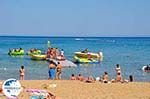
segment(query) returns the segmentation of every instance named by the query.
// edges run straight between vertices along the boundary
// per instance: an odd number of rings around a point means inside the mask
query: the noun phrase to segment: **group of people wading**
[[[48,74],[49,72],[49,78],[47,79],[55,79],[60,80],[61,79],[61,75],[62,67],[59,61],[56,65],[56,63],[52,61],[50,61],[50,63],[48,67],[49,69]]]

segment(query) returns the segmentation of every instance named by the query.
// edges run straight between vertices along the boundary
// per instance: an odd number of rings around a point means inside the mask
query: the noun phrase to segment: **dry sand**
[[[150,82],[144,83],[146,82],[142,82],[124,83],[116,83],[106,84],[98,82],[92,83],[86,83],[78,81],[62,80],[26,80],[24,81],[20,81],[23,87],[27,89],[34,88],[39,89],[43,89],[48,90],[55,95],[61,98],[62,99],[150,99]],[[23,92],[19,95],[19,99],[29,99],[29,95],[27,92]],[[58,86],[54,87],[50,85],[56,84]],[[45,85],[49,85],[49,87],[46,88],[48,89],[45,89]],[[0,97],[0,99],[6,99],[6,97]]]

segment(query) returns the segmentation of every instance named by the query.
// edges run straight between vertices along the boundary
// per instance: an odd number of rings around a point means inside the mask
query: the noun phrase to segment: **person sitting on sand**
[[[72,74],[70,78],[70,80],[76,80],[76,78],[74,74]]]
[[[57,80],[61,80],[61,76],[62,66],[59,61],[56,68],[56,78]]]
[[[116,81],[118,82],[122,82],[122,78],[121,73],[118,73],[116,77]]]
[[[87,83],[94,83],[95,81],[93,77],[91,76],[90,76],[84,81]]]
[[[77,78],[77,80],[83,81],[84,79],[82,75],[80,73]]]
[[[108,73],[106,72],[105,71],[102,79],[102,80],[104,83],[108,83],[109,79]]]
[[[49,92],[48,93],[46,99],[57,99],[56,96]]]
[[[19,69],[20,75],[20,80],[24,80],[25,72],[24,66],[21,66],[20,71]]]
[[[50,63],[48,67],[49,69],[49,78],[47,79],[55,79],[55,70],[56,66],[53,61],[50,61]]]

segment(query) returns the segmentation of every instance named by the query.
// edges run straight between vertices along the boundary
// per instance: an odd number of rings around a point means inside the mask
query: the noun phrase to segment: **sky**
[[[105,36],[143,36],[150,37],[150,0],[0,0],[0,36],[11,36],[9,35],[16,36],[100,36],[98,37]]]

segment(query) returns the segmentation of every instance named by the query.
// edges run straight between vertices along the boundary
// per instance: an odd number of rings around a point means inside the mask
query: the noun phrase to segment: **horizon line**
[[[60,37],[67,37],[65,38],[69,37],[67,38],[71,37],[75,38],[76,37],[84,37],[82,38],[87,37],[119,37],[117,38],[121,37],[119,38],[123,37],[127,37],[131,38],[135,37],[140,38],[149,38],[150,36],[50,36],[42,35],[44,36],[40,35],[0,35],[0,37],[44,37],[42,38],[47,37],[57,37],[55,38]]]

